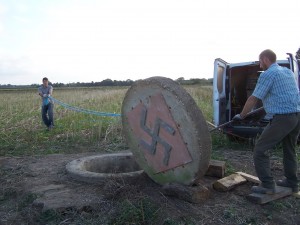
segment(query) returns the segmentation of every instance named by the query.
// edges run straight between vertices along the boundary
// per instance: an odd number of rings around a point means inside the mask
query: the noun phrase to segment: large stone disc
[[[196,179],[204,175],[208,168],[211,150],[211,140],[207,125],[202,113],[191,96],[177,83],[170,79],[162,77],[153,77],[135,82],[127,92],[122,105],[122,118],[123,130],[129,146],[133,153],[137,162],[154,181],[160,184],[170,183],[174,182],[184,184],[191,184]]]

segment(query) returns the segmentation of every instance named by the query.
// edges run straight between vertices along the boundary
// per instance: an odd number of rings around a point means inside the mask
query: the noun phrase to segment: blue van
[[[213,118],[213,122],[216,127],[232,120],[235,115],[240,113],[247,99],[253,92],[259,77],[262,72],[258,61],[235,63],[229,63],[219,58],[216,58],[214,64],[213,91],[213,109],[214,113]],[[263,130],[272,116],[266,114],[264,110],[254,114],[241,121],[235,121],[223,127],[222,130],[231,139],[241,138],[255,141],[256,138]],[[299,61],[291,54],[287,52],[287,58],[284,60],[277,60],[277,63],[282,66],[289,68],[294,72],[296,81],[299,85],[300,80],[299,77]],[[255,108],[261,108],[262,103],[258,102]]]

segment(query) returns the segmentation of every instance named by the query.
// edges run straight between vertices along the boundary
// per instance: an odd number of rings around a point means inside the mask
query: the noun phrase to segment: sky
[[[143,79],[153,76],[162,76],[174,79],[181,77],[186,79],[197,78],[213,78],[214,59],[221,58],[230,63],[239,62],[256,61],[260,52],[265,49],[272,49],[279,59],[285,59],[287,52],[295,53],[300,47],[299,15],[300,1],[296,0],[274,1],[208,0],[126,0],[0,0],[0,84],[16,84],[21,85],[41,83],[43,77],[47,76],[52,83],[97,82],[105,79],[120,80],[132,80]]]

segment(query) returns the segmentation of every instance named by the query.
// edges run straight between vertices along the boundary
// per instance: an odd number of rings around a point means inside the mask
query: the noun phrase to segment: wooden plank
[[[212,126],[212,127],[216,128],[216,126],[212,123],[208,121],[206,121],[208,125]]]
[[[247,181],[252,182],[258,184],[262,183],[261,182],[258,177],[252,175],[242,172],[235,172],[238,174],[244,177]]]
[[[222,178],[225,176],[225,166],[226,162],[224,161],[214,160],[210,160],[209,165],[209,167],[205,175],[208,176]]]
[[[238,185],[247,182],[247,180],[245,178],[238,174],[230,174],[232,175],[223,178],[217,181],[213,184],[214,189],[218,190],[219,191],[228,191],[232,189]]]
[[[295,193],[293,193],[293,196],[296,198],[300,198],[300,191],[299,191]]]
[[[269,194],[263,194],[253,193],[247,196],[247,200],[248,199],[253,202],[259,204],[263,204],[282,198],[288,196],[292,194],[292,190],[293,189],[284,187],[278,186],[276,188],[276,193],[271,195]]]
[[[163,186],[163,194],[170,196],[176,197],[183,200],[194,203],[199,203],[203,202],[208,199],[210,195],[210,191],[204,186],[199,184],[196,186],[186,186],[179,184],[167,184]]]

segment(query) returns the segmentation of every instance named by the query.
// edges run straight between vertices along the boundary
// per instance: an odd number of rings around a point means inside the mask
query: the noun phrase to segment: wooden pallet
[[[263,194],[253,193],[247,196],[247,200],[248,199],[253,202],[259,204],[264,204],[281,198],[292,195],[292,189],[290,188],[277,186],[276,189],[277,192],[276,193],[271,195],[269,194]]]
[[[277,193],[272,195],[264,194],[251,193],[251,194],[247,196],[247,200],[248,199],[253,202],[259,204],[264,204],[278,199],[292,195],[297,198],[300,198],[300,192],[296,193],[292,193],[292,189],[290,188],[278,186],[276,187]],[[240,172],[238,172],[236,173],[242,176],[248,181],[254,183],[259,184],[261,183],[258,177],[246,173]]]

